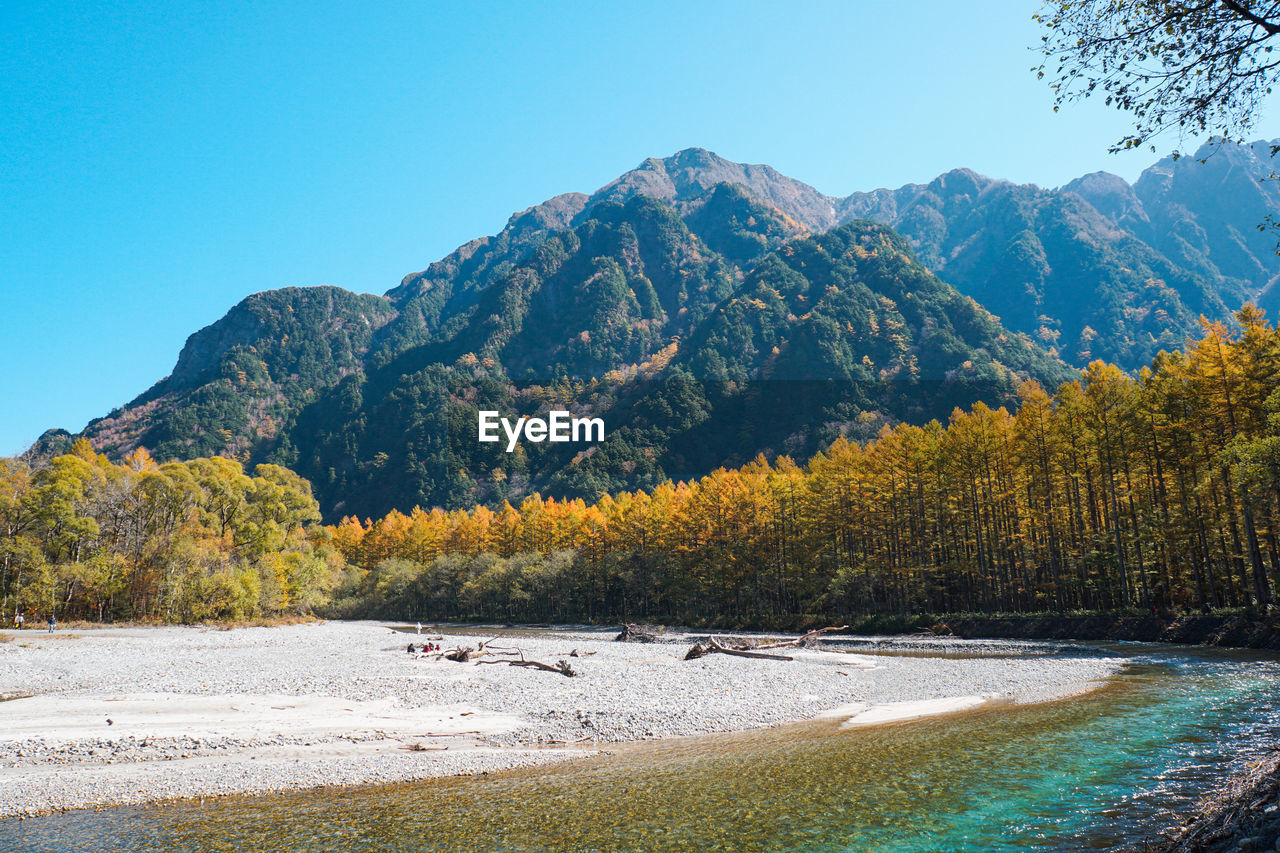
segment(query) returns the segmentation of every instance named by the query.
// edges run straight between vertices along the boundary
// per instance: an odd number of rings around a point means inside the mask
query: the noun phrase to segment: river
[[[814,722],[743,733],[626,745],[574,762],[494,775],[349,790],[328,790],[77,812],[0,823],[0,851],[58,851],[204,853],[215,851],[455,851],[628,850],[843,851],[1041,851],[1118,850],[1140,843],[1186,808],[1227,769],[1280,742],[1280,656],[1257,653],[1129,644],[1111,647],[1134,660],[1105,687],[1081,697],[1032,706],[994,707],[925,720],[844,731],[834,722]]]

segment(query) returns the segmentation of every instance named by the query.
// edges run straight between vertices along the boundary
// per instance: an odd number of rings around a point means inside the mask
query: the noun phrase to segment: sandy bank
[[[573,756],[605,743],[745,729],[825,716],[849,717],[849,725],[869,725],[973,707],[993,699],[1032,701],[1080,692],[1116,670],[1118,659],[1041,652],[1037,657],[903,657],[801,650],[791,662],[713,656],[682,661],[688,642],[622,645],[596,632],[544,632],[501,640],[546,663],[566,658],[580,674],[576,677],[499,665],[460,664],[406,654],[407,635],[368,622],[222,630],[195,628],[106,629],[64,635],[30,631],[0,646],[0,694],[26,697],[0,703],[0,816],[164,798],[386,782],[492,771]],[[447,644],[473,645],[489,637],[448,632]]]

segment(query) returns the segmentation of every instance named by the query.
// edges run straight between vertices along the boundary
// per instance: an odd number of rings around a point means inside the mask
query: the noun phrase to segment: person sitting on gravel
[[[415,647],[413,643],[409,643],[406,651],[410,654],[415,654]]]

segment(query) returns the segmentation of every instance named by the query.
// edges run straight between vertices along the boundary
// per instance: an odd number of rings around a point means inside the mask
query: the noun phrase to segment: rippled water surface
[[[1107,687],[1084,697],[1036,706],[984,709],[935,719],[844,731],[835,723],[816,723],[738,734],[616,747],[610,755],[486,777],[440,780],[378,788],[311,792],[65,814],[0,823],[0,851],[396,851],[671,850],[949,851],[1110,850],[1140,842],[1178,810],[1185,809],[1226,764],[1243,761],[1280,739],[1280,660],[1273,656],[1141,646],[1122,650],[1136,661]]]

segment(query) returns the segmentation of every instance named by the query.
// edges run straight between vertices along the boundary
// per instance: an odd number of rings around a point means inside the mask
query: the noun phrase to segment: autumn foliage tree
[[[1017,412],[981,405],[953,412],[948,423],[887,426],[865,446],[840,438],[801,467],[785,456],[641,491],[604,495],[594,504],[533,496],[497,509],[394,513],[374,522],[348,519],[331,528],[331,540],[351,566],[337,606],[345,614],[523,619],[778,624],[862,614],[948,612],[1185,611],[1266,607],[1275,599],[1280,561],[1280,336],[1251,305],[1238,313],[1239,330],[1206,321],[1202,338],[1178,353],[1164,353],[1137,377],[1096,361],[1052,394],[1031,380],[1022,385]]]
[[[327,600],[327,592],[337,580],[341,564],[337,551],[328,545],[329,531],[314,526],[320,515],[308,484],[289,470],[262,464],[250,476],[233,459],[213,458],[158,464],[141,448],[115,465],[81,439],[70,452],[33,466],[14,459],[0,460],[0,608],[7,617],[19,611],[31,614],[54,613],[63,619],[177,621],[243,618],[307,610]]]
[[[142,451],[115,465],[84,443],[38,466],[0,459],[0,593],[4,610],[53,611],[65,617],[189,621],[318,609],[335,616],[372,617],[781,625],[880,614],[1106,611],[1145,613],[1269,608],[1280,580],[1280,335],[1254,307],[1245,306],[1233,326],[1205,321],[1202,336],[1133,376],[1098,360],[1051,392],[1031,380],[1021,385],[1017,411],[983,405],[953,411],[947,422],[887,425],[865,444],[839,437],[805,463],[763,457],[695,479],[600,495],[594,502],[537,495],[466,510],[416,509],[322,527],[307,482],[286,469],[262,464],[251,473],[225,457],[159,464]]]

